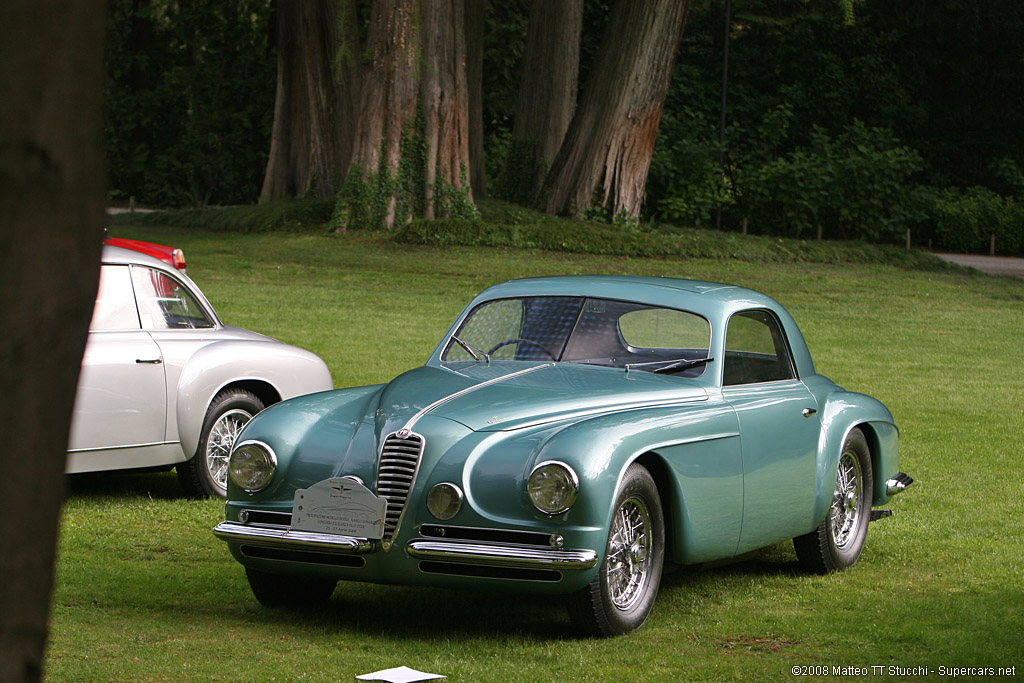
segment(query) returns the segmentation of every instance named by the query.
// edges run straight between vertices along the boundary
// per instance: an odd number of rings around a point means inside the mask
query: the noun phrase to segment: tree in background
[[[365,44],[342,45],[343,55],[361,56],[358,68],[359,105],[354,129],[352,163],[339,196],[333,224],[340,230],[352,225],[390,228],[397,222],[455,214],[474,214],[469,179],[469,92],[466,71],[465,13],[463,0],[374,0],[369,11]],[[350,40],[362,31],[350,31],[345,36]]]
[[[277,54],[277,81],[270,149],[260,197],[261,203],[303,195],[330,197],[336,192],[336,183],[346,174],[352,155],[352,140],[345,133],[355,125],[355,103],[358,95],[358,84],[349,59],[335,61],[338,49],[339,3],[335,0],[278,0],[274,17]],[[344,22],[344,27],[353,26],[352,22]],[[352,2],[345,6],[350,11]]]
[[[619,0],[614,7],[598,56],[562,145],[544,184],[541,200],[548,213],[582,215],[595,204],[612,217],[638,218],[641,209],[646,182],[673,64],[688,12],[690,0]]]
[[[533,0],[530,5],[527,38],[519,84],[511,146],[506,158],[501,192],[505,198],[524,204],[533,203],[560,148],[576,107],[583,12],[583,0],[567,0],[556,2]]]
[[[102,160],[102,94],[105,3],[74,0],[8,0],[0,5],[0,87],[5,103],[0,109],[0,261],[5,276],[0,281],[0,391],[5,403],[0,422],[6,440],[0,456],[4,474],[0,481],[4,510],[0,524],[0,680],[13,683],[40,681],[46,640],[67,444],[77,381],[99,276],[105,178]]]
[[[809,150],[827,137],[831,148],[855,139],[858,121],[873,138],[858,163],[879,165],[868,177],[903,177],[892,224],[823,226],[823,234],[892,235],[913,226],[915,233],[940,239],[929,213],[973,210],[983,187],[1017,203],[1024,199],[1024,114],[1018,84],[1024,80],[1024,5],[1014,0],[731,0],[727,126],[722,144],[719,140],[725,2],[693,2],[675,61],[651,54],[636,79],[613,74],[638,51],[653,49],[657,40],[614,37],[659,2],[586,1],[577,41],[577,1],[473,0],[386,2],[382,0],[195,0],[112,0],[113,35],[108,52],[108,148],[113,169],[113,194],[167,205],[252,202],[266,179],[265,197],[324,196],[344,189],[336,224],[379,226],[426,214],[428,190],[470,216],[490,177],[492,194],[523,203],[536,203],[538,178],[548,171],[542,200],[547,211],[596,217],[635,216],[677,224],[707,226],[720,209],[725,229],[793,235],[788,206],[762,200],[771,189],[786,168],[811,167],[819,181],[833,176]],[[363,85],[383,76],[369,66],[370,33],[379,8],[412,8],[413,39],[421,41],[431,17],[439,10],[462,16],[463,45],[465,68],[450,70],[455,113],[467,102],[468,133],[457,128],[453,139],[470,141],[464,168],[442,162],[445,141],[434,139],[449,183],[426,183],[426,109],[420,85],[427,58],[422,41],[412,46],[418,124],[401,131],[398,172],[366,165],[385,153],[366,147],[376,134],[361,117],[383,114],[364,107]],[[274,66],[278,57],[291,85],[278,87],[278,126],[271,139]],[[827,208],[821,215],[878,216],[872,207],[852,204]],[[663,106],[645,78],[672,73]],[[908,176],[902,172],[905,147],[919,153],[922,167]],[[666,3],[647,29],[662,25],[686,3]],[[563,134],[564,114],[574,106],[573,88],[581,94],[569,136]],[[529,141],[544,142],[539,159],[519,153]],[[861,203],[859,194],[828,191],[816,194]],[[356,177],[347,172],[358,146],[361,159]],[[916,192],[917,186],[955,192]],[[975,211],[969,225],[985,222]]]
[[[468,90],[469,124],[469,157],[470,183],[473,195],[478,198],[487,196],[487,185],[485,150],[485,139],[483,115],[483,79],[485,10],[486,2],[480,1],[465,3],[466,74]]]

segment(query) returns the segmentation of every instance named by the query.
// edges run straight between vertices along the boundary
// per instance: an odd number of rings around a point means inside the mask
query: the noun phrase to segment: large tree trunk
[[[506,163],[502,185],[503,194],[509,199],[526,204],[533,202],[561,146],[576,106],[583,9],[583,0],[531,0],[526,46],[518,93],[512,143]]]
[[[430,219],[447,214],[463,200],[471,206],[472,193],[468,183],[469,166],[468,101],[463,0],[373,0],[366,52],[370,59],[363,72],[352,165],[334,222],[342,230],[352,222],[387,228],[420,216]]]
[[[270,151],[260,201],[265,202],[305,194],[326,198],[334,193],[336,182],[345,175],[351,155],[350,139],[341,133],[351,125],[352,107],[348,104],[354,94],[341,86],[356,87],[357,80],[335,72],[333,65],[339,48],[339,10],[354,13],[355,0],[279,0],[275,15],[278,58],[277,88]],[[341,68],[351,63],[343,60]]]
[[[593,70],[589,76],[578,107],[544,185],[541,202],[548,213],[582,215],[595,201],[613,217],[635,218],[639,215],[654,145],[676,52],[691,0],[617,0]]]
[[[464,191],[471,203],[472,193],[468,178],[469,168],[469,99],[465,65],[466,61],[464,15],[464,0],[424,0],[420,6],[423,24],[421,48],[423,57],[420,100],[424,115],[424,133],[427,151],[424,178],[425,203],[424,217],[429,219],[448,214],[447,196],[435,200],[435,191],[450,188],[456,192]]]
[[[103,45],[107,6],[104,2],[73,0],[6,0],[0,4],[0,131],[0,264],[0,394],[5,399],[0,421],[5,446],[0,451],[0,498],[4,505],[0,528],[0,681],[40,681],[46,639],[66,450],[76,386],[99,275],[105,177],[102,160]]]
[[[474,197],[478,199],[487,196],[484,140],[482,84],[483,80],[483,44],[485,0],[470,0],[465,3],[466,71],[468,91],[469,121],[469,149],[470,183]]]

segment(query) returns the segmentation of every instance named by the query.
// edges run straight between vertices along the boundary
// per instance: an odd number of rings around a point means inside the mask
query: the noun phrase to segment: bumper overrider
[[[410,540],[405,546],[405,553],[416,560],[514,569],[563,570],[586,570],[598,565],[598,554],[592,549],[568,549],[510,544],[488,541],[422,537]],[[298,530],[287,527],[258,526],[225,520],[214,528],[214,536],[228,543],[278,550],[303,551],[342,555],[359,555],[380,550],[380,542],[362,538]]]

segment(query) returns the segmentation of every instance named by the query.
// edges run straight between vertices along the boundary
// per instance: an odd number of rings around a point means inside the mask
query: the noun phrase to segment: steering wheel
[[[522,338],[510,338],[502,341],[493,346],[487,353],[489,356],[502,347],[515,343],[524,343],[532,345],[538,348],[542,351],[553,361],[557,361],[554,355],[538,342],[530,339]]]

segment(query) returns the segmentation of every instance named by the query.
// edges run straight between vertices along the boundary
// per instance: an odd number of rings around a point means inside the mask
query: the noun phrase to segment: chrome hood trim
[[[410,418],[396,433],[399,438],[406,438],[411,433],[416,422],[422,417],[433,410],[451,401],[480,389],[548,367],[555,367],[553,361],[514,372],[476,384],[444,397],[424,407]]]

